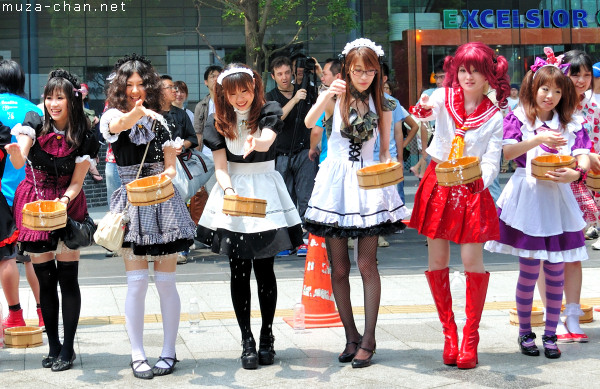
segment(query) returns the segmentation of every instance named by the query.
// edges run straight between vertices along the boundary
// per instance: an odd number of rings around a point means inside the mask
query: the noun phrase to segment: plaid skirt
[[[600,215],[600,211],[597,204],[594,200],[592,193],[587,187],[583,181],[575,181],[570,184],[572,190],[574,194],[578,204],[580,208],[583,213],[584,220],[588,223],[596,223]]]
[[[129,223],[127,224],[123,247],[132,247],[135,255],[163,255],[170,254],[185,250],[192,244],[196,229],[185,204],[175,188],[175,194],[171,199],[159,204],[147,206],[134,206],[130,205],[128,209]],[[125,185],[134,180],[140,165],[117,166],[122,185],[112,194],[110,205],[111,212],[116,213],[122,212],[127,203],[127,195]],[[159,174],[164,171],[164,165],[161,161],[153,163],[145,163],[139,178]]]

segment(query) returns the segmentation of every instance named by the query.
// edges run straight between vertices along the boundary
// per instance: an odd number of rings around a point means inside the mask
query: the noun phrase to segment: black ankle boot
[[[274,349],[274,335],[269,335],[267,336],[260,336],[258,355],[258,363],[261,365],[272,365],[274,362],[274,357],[276,353]]]
[[[256,341],[252,338],[243,341],[242,344],[243,349],[241,357],[242,367],[245,369],[257,369],[258,363],[258,357],[256,349]]]

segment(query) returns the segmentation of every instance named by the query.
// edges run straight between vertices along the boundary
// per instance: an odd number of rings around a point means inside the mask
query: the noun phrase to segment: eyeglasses
[[[162,88],[165,89],[170,89],[176,91],[178,91],[178,88],[174,86],[166,86]]]
[[[373,77],[376,73],[377,75],[377,70],[373,69],[369,70],[351,70],[351,72],[354,76],[361,77],[364,75],[368,76],[369,77]]]
[[[445,74],[441,74],[439,75],[434,75],[434,79],[439,80],[437,79],[441,80],[444,80],[445,78]]]

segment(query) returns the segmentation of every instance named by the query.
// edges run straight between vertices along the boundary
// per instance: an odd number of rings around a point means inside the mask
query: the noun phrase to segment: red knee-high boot
[[[461,369],[468,369],[475,368],[478,361],[477,349],[479,340],[478,329],[484,305],[490,276],[489,272],[479,273],[465,272],[466,278],[466,304],[465,311],[467,320],[463,332],[463,338],[461,347],[457,361],[457,367]]]
[[[441,270],[427,271],[425,273],[437,310],[440,321],[442,323],[445,340],[443,354],[443,363],[447,365],[456,365],[458,354],[458,340],[457,327],[454,318],[454,314],[452,310],[452,299],[450,287],[449,273],[449,269],[446,268]]]

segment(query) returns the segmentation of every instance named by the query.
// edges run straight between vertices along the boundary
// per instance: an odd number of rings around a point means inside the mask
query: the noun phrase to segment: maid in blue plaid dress
[[[188,249],[193,242],[195,226],[176,188],[174,197],[160,204],[139,207],[130,205],[127,212],[128,220],[122,251],[127,275],[128,289],[125,304],[126,325],[132,348],[132,358],[131,367],[136,378],[147,379],[172,373],[177,362],[175,349],[180,313],[180,301],[175,282],[175,274],[177,253]],[[167,129],[159,124],[153,132],[153,121],[165,121],[157,112],[160,108],[160,79],[148,60],[134,54],[118,61],[115,66],[116,74],[108,90],[108,101],[110,109],[102,116],[100,128],[104,137],[112,146],[122,184],[112,195],[110,205],[112,213],[122,212],[127,203],[126,184],[134,180],[147,148],[147,154],[139,177],[164,174],[172,178],[176,175],[175,164],[176,151],[182,147],[180,139],[173,141]],[[159,294],[164,331],[163,350],[154,367],[150,367],[143,348],[144,303],[148,285],[148,258],[154,261],[154,280]]]

